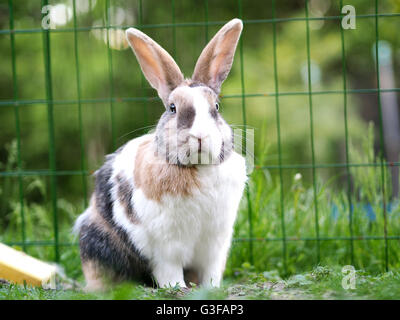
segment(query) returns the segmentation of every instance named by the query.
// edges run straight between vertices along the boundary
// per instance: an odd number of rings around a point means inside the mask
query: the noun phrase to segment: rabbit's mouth
[[[208,136],[201,138],[197,138],[190,136],[179,135],[177,139],[171,139],[171,136],[167,136],[169,137],[166,144],[160,144],[158,154],[164,155],[169,163],[178,163],[181,165],[212,164],[219,162],[222,145],[222,138],[220,143],[217,138],[213,140]]]
[[[199,137],[198,142],[198,153],[201,154],[201,149],[202,143],[201,145],[201,140]]]

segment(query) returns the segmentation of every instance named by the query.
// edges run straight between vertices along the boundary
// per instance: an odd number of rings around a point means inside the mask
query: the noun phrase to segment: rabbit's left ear
[[[233,19],[223,26],[207,45],[202,52],[196,64],[192,79],[205,84],[219,94],[221,85],[228,75],[232,66],[234,55],[241,32],[243,28],[243,22],[239,19]]]
[[[143,72],[150,85],[158,91],[158,94],[166,106],[170,92],[183,82],[184,78],[182,73],[174,60],[164,49],[148,36],[135,28],[130,28],[126,30],[126,37],[137,58]]]

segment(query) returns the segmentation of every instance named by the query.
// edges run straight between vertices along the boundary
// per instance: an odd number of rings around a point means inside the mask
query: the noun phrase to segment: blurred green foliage
[[[130,49],[117,49],[115,27],[109,33],[111,48],[107,47],[105,29],[99,28],[108,22],[123,29],[131,25],[139,27],[171,53],[187,77],[191,75],[195,62],[205,44],[225,21],[240,16],[246,22],[242,33],[244,82],[242,87],[240,49],[237,53],[231,73],[222,88],[222,114],[231,125],[243,125],[243,105],[246,113],[248,127],[255,129],[255,161],[258,166],[278,165],[278,155],[273,50],[272,1],[249,0],[245,1],[156,1],[78,0],[76,20],[78,31],[74,33],[74,18],[69,14],[68,22],[49,32],[53,97],[56,170],[61,171],[79,171],[85,168],[90,174],[102,164],[105,156],[127,141],[149,130],[148,126],[155,125],[164,108],[143,77],[138,64]],[[28,240],[48,240],[53,238],[50,199],[50,177],[38,173],[49,168],[49,129],[46,99],[46,83],[43,45],[41,1],[14,1],[14,29],[31,31],[15,34],[15,53],[13,57],[9,32],[0,32],[0,120],[0,171],[11,172],[17,169],[16,125],[14,99],[22,101],[19,106],[22,170],[40,172],[22,178],[23,202],[19,201],[18,180],[16,176],[0,176],[0,233],[5,241],[21,241],[19,216],[22,204],[25,209]],[[277,68],[278,74],[282,163],[286,165],[311,164],[310,117],[307,77],[307,40],[304,1],[276,1],[277,33]],[[342,63],[342,45],[339,19],[310,20],[310,52],[313,96],[315,159],[317,164],[345,163],[345,135]],[[376,75],[372,47],[375,42],[375,17],[359,17],[356,30],[344,30],[347,89],[376,89]],[[377,93],[348,93],[348,122],[351,145],[350,162],[374,162],[367,154],[379,148],[379,130]],[[283,191],[291,196],[284,200],[293,236],[313,236],[311,169],[283,170]],[[279,236],[279,219],[272,224],[265,213],[274,214],[279,218],[279,197],[278,170],[272,169],[253,173],[250,191],[256,219],[268,219],[258,225],[257,236]],[[79,174],[65,175],[57,175],[57,204],[60,228],[60,242],[71,241],[70,228],[76,215],[85,208],[83,181]],[[368,190],[380,176],[376,168],[353,170],[355,199],[374,204],[379,212],[379,190]],[[400,67],[399,17],[379,17],[379,37],[392,45],[394,71]],[[339,190],[336,201],[345,202],[346,181],[343,167],[317,169],[319,191],[328,185],[330,190]],[[312,0],[309,7],[310,17],[340,16],[340,1]],[[375,1],[354,0],[345,2],[355,6],[357,15],[366,15],[375,13]],[[3,0],[0,4],[0,30],[10,29],[9,5]],[[400,0],[379,1],[379,13],[399,13]],[[72,272],[80,262],[75,259],[76,247],[62,250],[62,261],[74,261],[68,268]],[[246,222],[247,212],[243,209],[239,218],[237,236],[247,236]],[[367,136],[369,122],[375,122],[375,133],[369,141],[368,151],[362,148],[363,137]],[[311,255],[293,252],[293,265],[303,259],[305,266]],[[322,210],[328,217],[331,209],[330,194],[326,192]],[[236,257],[234,252],[232,265],[238,265],[246,253],[247,243]],[[281,258],[276,251],[275,258],[259,259],[260,264],[281,263]],[[345,236],[346,218],[339,227],[329,231]],[[51,5],[64,4],[71,10],[73,3],[69,1],[50,1]],[[34,254],[54,258],[38,248],[31,248]],[[13,86],[12,58],[16,65],[16,87]],[[111,112],[114,116],[115,147],[113,148]],[[301,187],[293,179],[295,173],[302,173]],[[81,97],[82,125],[80,129],[78,93]],[[92,191],[92,178],[88,175],[86,193]],[[200,24],[206,20],[219,23]],[[303,249],[311,251],[307,242]],[[395,73],[396,80],[399,84],[399,74]],[[349,257],[346,250],[341,257]],[[290,244],[294,251],[297,244]],[[111,104],[109,97],[116,98]],[[361,188],[364,193],[356,194]]]

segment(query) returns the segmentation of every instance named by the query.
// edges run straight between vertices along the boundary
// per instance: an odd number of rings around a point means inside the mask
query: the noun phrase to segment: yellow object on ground
[[[10,282],[23,284],[25,282],[30,285],[37,286],[43,286],[49,288],[55,288],[55,277],[57,269],[56,267],[32,257],[22,252],[0,243],[0,279],[4,279]]]

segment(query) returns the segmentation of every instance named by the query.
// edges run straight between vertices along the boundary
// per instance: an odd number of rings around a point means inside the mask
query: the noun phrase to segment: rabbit
[[[232,238],[233,228],[242,194],[247,180],[245,158],[233,150],[233,131],[219,113],[219,99],[220,87],[230,71],[243,25],[241,19],[233,19],[224,25],[209,42],[202,52],[197,62],[191,79],[186,79],[171,56],[153,40],[145,34],[134,28],[126,29],[126,38],[136,57],[143,73],[150,84],[157,92],[166,109],[159,121],[154,132],[131,140],[112,154],[107,156],[104,165],[95,172],[95,188],[88,207],[78,218],[74,227],[79,236],[80,254],[87,291],[103,290],[107,284],[122,281],[138,281],[146,285],[162,287],[177,286],[188,289],[192,282],[204,287],[216,287],[220,286]]]

